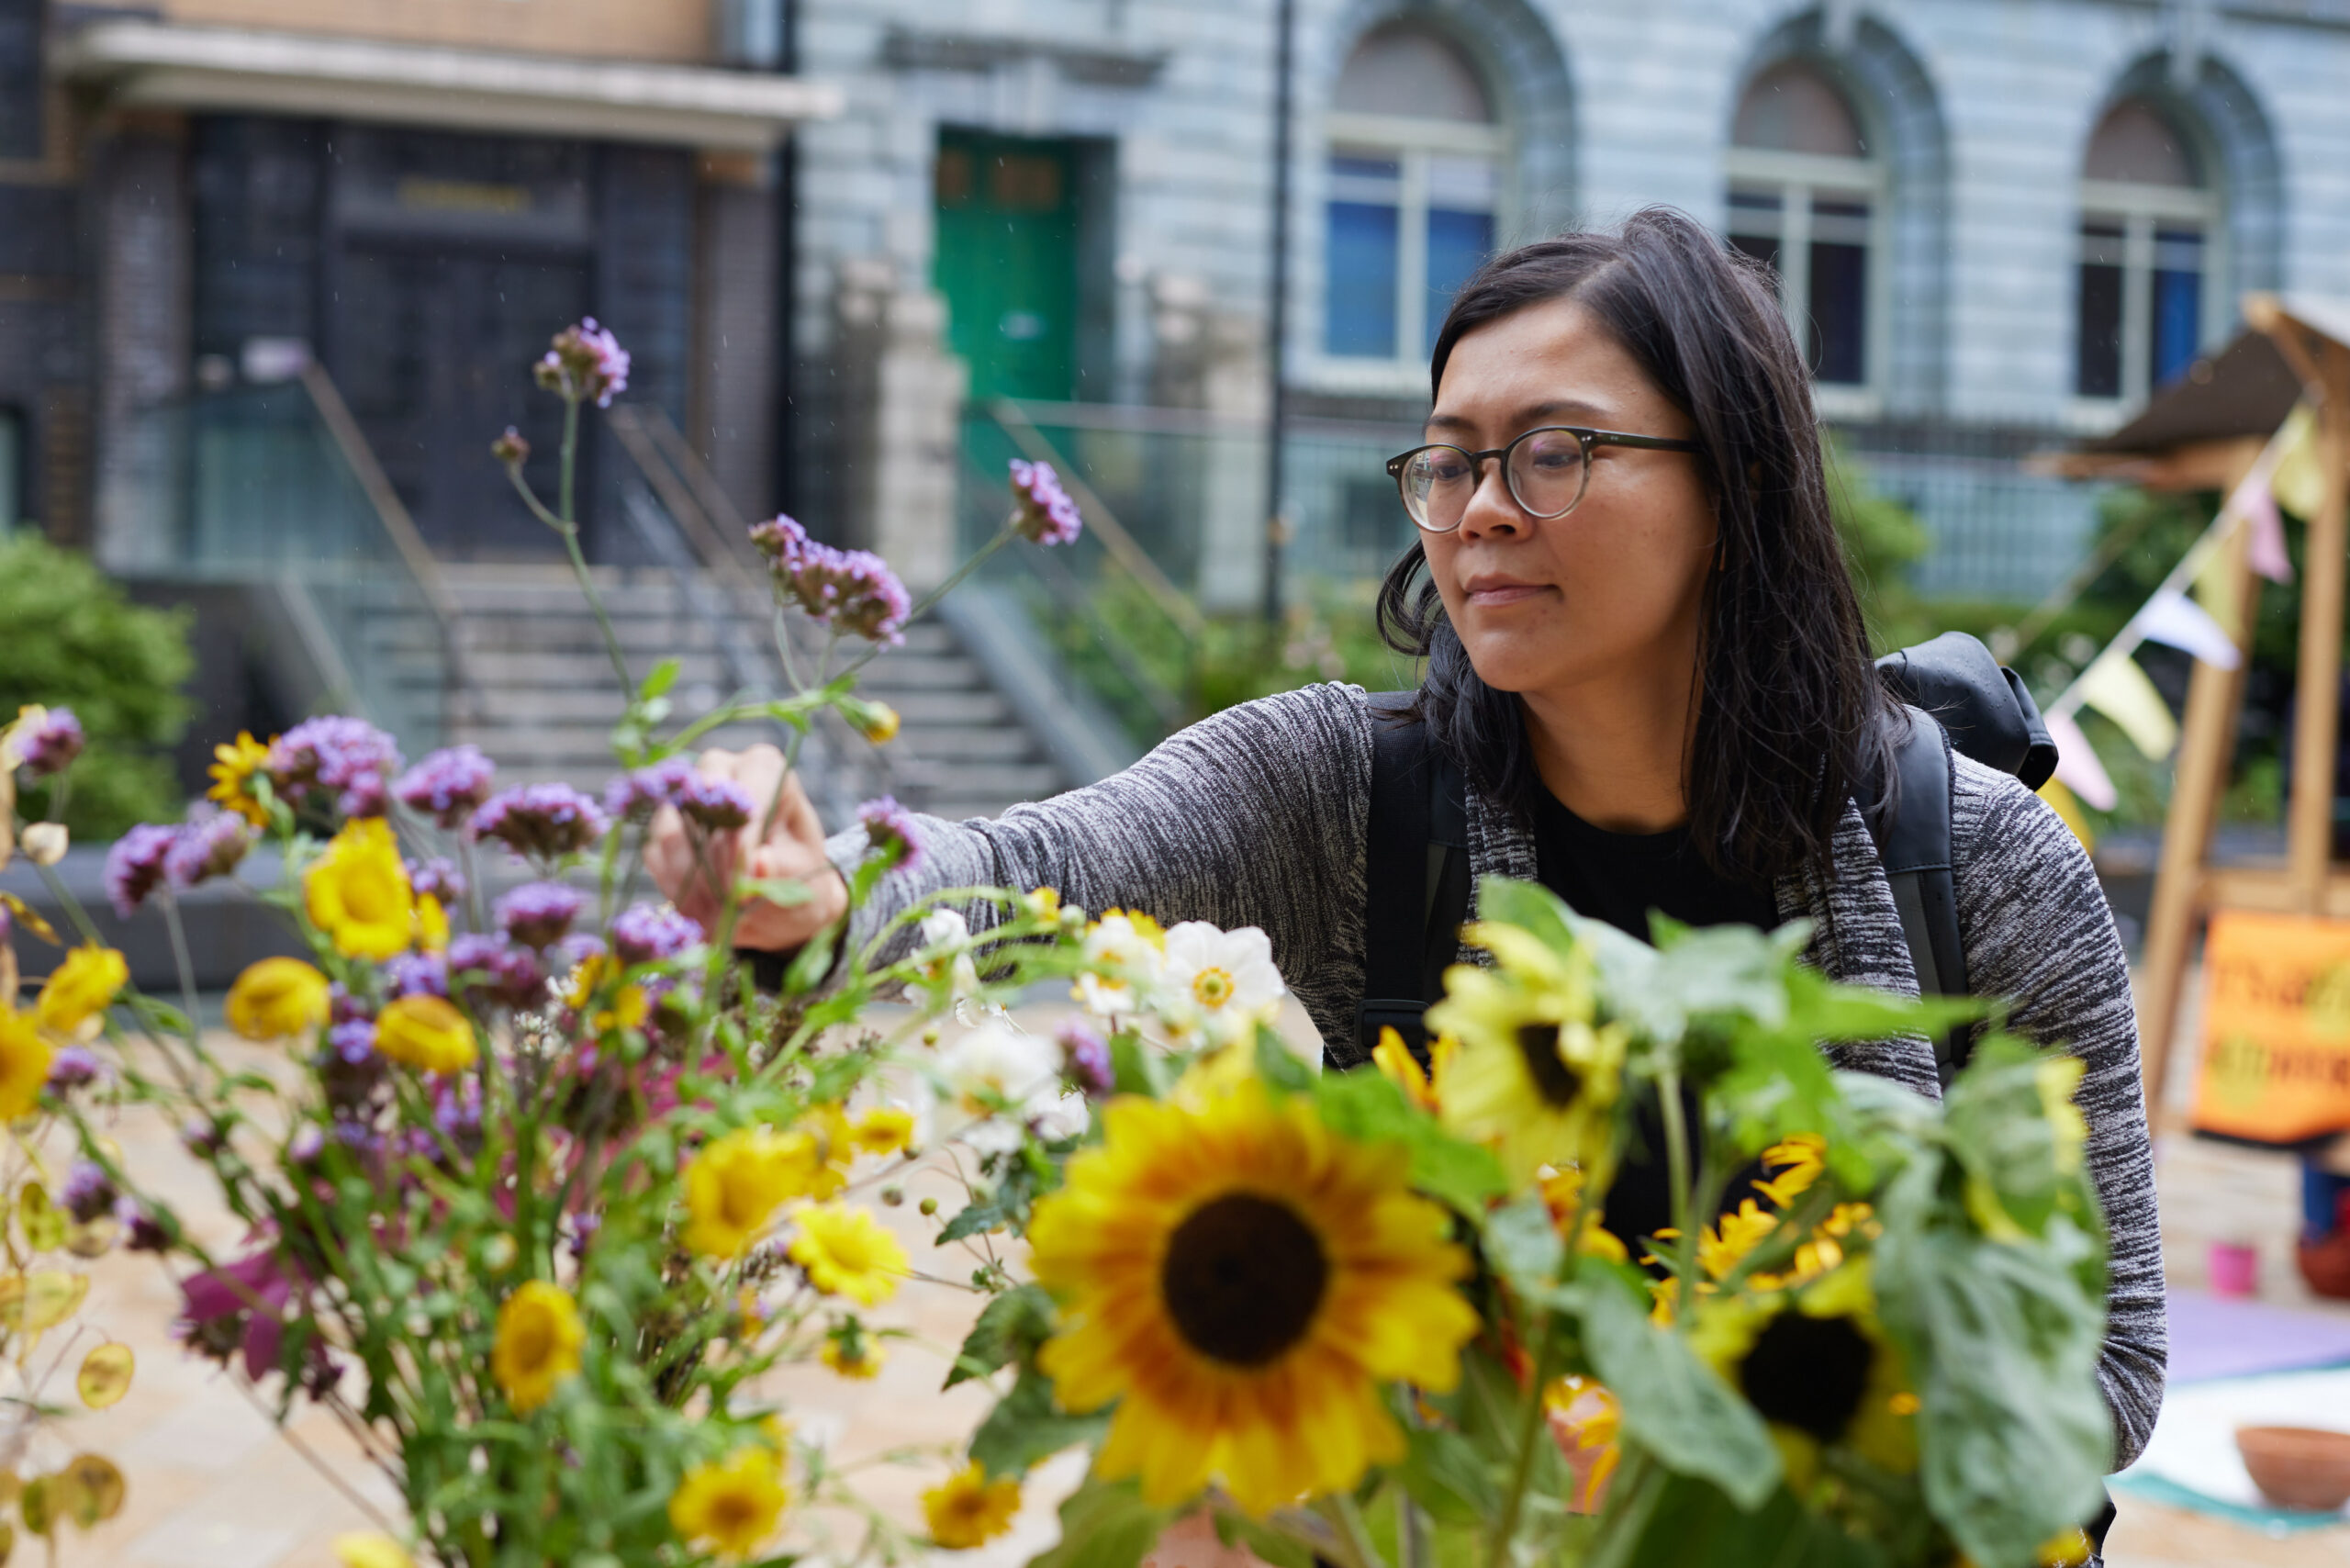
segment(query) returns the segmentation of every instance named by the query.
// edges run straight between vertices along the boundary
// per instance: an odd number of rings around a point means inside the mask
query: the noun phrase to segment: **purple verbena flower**
[[[87,1224],[108,1211],[113,1205],[118,1193],[113,1180],[102,1167],[87,1159],[77,1159],[70,1167],[59,1189],[59,1203],[77,1222]]]
[[[100,1058],[85,1047],[78,1044],[69,1044],[59,1048],[52,1058],[47,1083],[51,1090],[65,1092],[84,1087],[104,1076],[105,1068]]]
[[[452,939],[445,958],[453,996],[476,1006],[487,1004],[519,1008],[533,1006],[545,999],[546,974],[536,953],[498,936],[468,932]]]
[[[448,994],[448,975],[444,958],[437,953],[419,952],[396,956],[386,963],[383,971],[387,988],[393,998],[427,994],[445,998]]]
[[[388,1064],[375,1048],[376,1029],[372,1022],[358,1020],[334,1025],[329,1032],[326,1045],[312,1060],[329,1106],[340,1114],[364,1104],[388,1072]]]
[[[538,385],[576,401],[594,400],[599,408],[610,408],[612,397],[627,388],[632,355],[618,343],[612,333],[589,317],[554,335],[551,348],[533,369]]]
[[[499,897],[493,909],[499,924],[516,941],[532,948],[544,948],[561,939],[586,905],[583,893],[565,883],[543,881],[524,884]]]
[[[605,810],[614,818],[639,823],[646,822],[660,806],[674,802],[681,791],[695,780],[693,763],[683,757],[672,757],[609,780],[604,790]]]
[[[609,932],[613,949],[624,963],[632,965],[673,958],[706,937],[700,924],[673,908],[640,902],[630,906],[612,920]]]
[[[747,790],[730,779],[693,777],[677,790],[674,801],[686,819],[707,832],[722,832],[744,827],[750,822],[755,807]]]
[[[911,598],[894,573],[880,557],[864,550],[842,550],[817,542],[801,542],[789,554],[777,557],[771,569],[792,599],[813,619],[841,633],[891,646],[902,643],[901,628],[911,610]]]
[[[403,804],[433,819],[443,830],[454,830],[488,798],[495,767],[477,746],[469,744],[436,750],[399,777],[391,791]]]
[[[374,1003],[366,997],[351,992],[340,980],[330,984],[330,1024],[341,1024],[356,1020],[364,1021],[373,1019],[375,1013]]]
[[[1073,1015],[1064,1021],[1054,1036],[1064,1051],[1064,1078],[1090,1096],[1107,1096],[1114,1087],[1114,1073],[1109,1048],[1103,1039],[1080,1017]]]
[[[1010,524],[1021,537],[1047,547],[1073,543],[1082,531],[1082,516],[1075,502],[1067,494],[1051,465],[1044,462],[1032,463],[1015,458],[1010,462],[1011,484],[1016,506]]]
[[[315,1123],[306,1123],[297,1128],[286,1145],[285,1154],[285,1162],[292,1167],[306,1167],[315,1162],[324,1151],[326,1140],[324,1133]]]
[[[549,951],[548,958],[549,969],[554,974],[561,975],[591,959],[604,956],[608,950],[602,939],[593,935],[575,932],[565,937]]]
[[[166,879],[165,861],[178,835],[175,828],[155,824],[141,824],[132,827],[109,848],[103,875],[109,901],[118,916],[128,920]]]
[[[49,708],[39,724],[36,725],[23,743],[22,767],[35,778],[62,772],[83,751],[85,737],[78,719],[69,708]]]
[[[462,872],[447,857],[436,857],[423,861],[408,861],[407,867],[412,889],[419,897],[431,896],[445,909],[452,909],[464,899],[467,885]]]
[[[518,855],[551,859],[588,849],[600,840],[610,825],[607,817],[592,800],[565,783],[542,783],[510,789],[494,796],[473,813],[468,829],[476,838],[497,838]]]
[[[125,1247],[131,1251],[162,1252],[167,1249],[170,1238],[168,1231],[139,1199],[124,1193],[114,1204],[114,1216],[122,1228]]]
[[[263,767],[274,790],[283,798],[298,803],[314,792],[335,794],[335,809],[347,817],[381,815],[387,805],[387,783],[403,761],[391,736],[364,721],[336,714],[306,721],[285,733],[273,744]]]
[[[866,833],[870,852],[881,857],[890,867],[903,868],[916,865],[922,857],[921,843],[911,814],[891,797],[886,796],[861,804],[856,811],[856,819]]]
[[[254,834],[247,823],[234,813],[216,811],[181,825],[165,857],[165,873],[174,888],[188,888],[234,870],[252,846]]]
[[[811,543],[804,528],[788,515],[779,514],[774,518],[753,525],[749,528],[749,536],[756,548],[778,566],[788,562],[796,565],[799,554]]]

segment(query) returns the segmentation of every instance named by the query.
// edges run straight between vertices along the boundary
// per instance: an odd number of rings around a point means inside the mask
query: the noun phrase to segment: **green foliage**
[[[1584,1293],[1582,1326],[1595,1371],[1623,1403],[1625,1432],[1676,1473],[1712,1482],[1747,1512],[1760,1506],[1782,1480],[1781,1461],[1759,1414],[1694,1352],[1686,1338],[1651,1323],[1643,1305],[1611,1282],[1596,1282]]]
[[[23,532],[0,538],[0,625],[7,629],[6,655],[0,659],[0,719],[13,718],[20,706],[31,703],[72,708],[90,742],[72,771],[66,822],[77,838],[112,837],[139,821],[179,816],[180,800],[170,760],[160,752],[177,740],[186,722],[186,703],[179,692],[193,669],[185,612],[140,608],[85,556]],[[45,814],[48,785],[28,790],[23,812],[30,819]]]
[[[1864,464],[1853,457],[1832,436],[1825,442],[1831,512],[1874,644],[1880,653],[1924,639],[1929,617],[1908,578],[1908,570],[1926,554],[1930,543],[1927,531],[1908,508],[1874,487]]]

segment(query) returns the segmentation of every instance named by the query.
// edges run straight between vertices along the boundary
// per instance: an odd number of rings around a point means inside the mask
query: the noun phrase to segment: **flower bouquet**
[[[778,655],[794,689],[675,716],[673,661],[638,676],[607,633],[625,701],[608,788],[499,787],[487,758],[460,746],[405,767],[388,736],[332,717],[221,747],[209,800],[185,823],[136,829],[109,854],[107,892],[119,913],[155,904],[185,955],[176,895],[274,844],[284,876],[267,890],[308,956],[255,963],[226,998],[227,1026],[284,1053],[260,1059],[199,1027],[196,996],[144,996],[53,879],[82,930],[29,1007],[0,941],[0,1110],[10,1119],[0,1345],[28,1381],[5,1408],[50,1418],[32,1350],[81,1286],[45,1250],[153,1252],[180,1280],[185,1342],[274,1401],[330,1410],[398,1488],[407,1514],[341,1545],[353,1567],[782,1563],[974,1547],[1007,1529],[1035,1464],[1081,1445],[1091,1466],[1062,1507],[1053,1568],[1129,1568],[1178,1521],[1203,1522],[1280,1568],[1700,1561],[2026,1563],[2091,1513],[2109,1439],[2093,1373],[2101,1327],[2102,1244],[2065,1058],[1989,1038],[1944,1108],[1828,1066],[1818,1043],[1948,1026],[1951,1010],[1835,987],[1796,962],[1805,932],[1663,931],[1655,949],[1578,920],[1539,889],[1489,881],[1470,938],[1492,962],[1455,969],[1426,1063],[1389,1040],[1375,1070],[1330,1074],[1274,1028],[1282,987],[1263,934],[1067,907],[1051,890],[957,889],[915,902],[854,942],[837,919],[764,983],[734,950],[740,924],[821,893],[744,850],[802,798],[696,769],[688,754],[720,725],[765,718],[798,740],[824,711],[884,741],[896,716],[856,694],[856,670],[921,610],[878,557],[823,545],[783,518],[752,531],[774,569]],[[793,1362],[867,1377],[902,1338],[891,1304],[914,1287],[985,1298],[942,1379],[998,1394],[912,1526],[861,1501],[855,1474],[791,1421],[769,1374]],[[587,321],[557,337],[538,376],[565,403],[563,483],[552,507],[523,485],[519,435],[494,447],[594,597],[569,504],[579,417],[626,386],[626,353]],[[122,1161],[107,1126],[129,1106],[171,1117],[235,1222],[233,1245],[209,1245]],[[124,1480],[101,1462],[0,1445],[19,1523],[39,1536],[118,1506]],[[1645,1104],[1661,1112],[1675,1222],[1626,1246],[1603,1220]],[[998,539],[1065,543],[1082,524],[1047,466],[1019,464]],[[923,851],[908,817],[887,800],[865,807],[848,910]],[[0,738],[0,792],[26,767],[70,785],[71,741],[56,714],[27,713]],[[907,1248],[902,1174],[915,1157],[952,1171],[968,1196]],[[1006,1012],[1046,981],[1081,1011],[1049,1036]],[[684,847],[670,904],[639,888],[646,841]],[[100,1345],[78,1363],[84,1401],[106,1403],[129,1367]],[[37,1173],[61,1140],[77,1151],[51,1202]],[[21,835],[46,871],[64,837],[46,822]],[[791,621],[822,633],[811,678]],[[25,935],[62,938],[13,906]]]

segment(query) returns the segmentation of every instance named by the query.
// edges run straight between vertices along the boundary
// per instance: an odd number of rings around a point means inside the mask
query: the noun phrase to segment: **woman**
[[[1815,962],[1833,979],[1914,995],[1919,989],[1889,887],[1853,795],[1873,800],[1888,766],[1887,713],[1830,514],[1807,373],[1767,278],[1681,214],[1651,209],[1614,234],[1575,234],[1499,256],[1462,288],[1435,345],[1427,445],[1393,465],[1421,540],[1390,574],[1380,606],[1389,641],[1428,662],[1417,702],[1430,736],[1466,775],[1472,872],[1540,879],[1583,913],[1645,935],[1651,908],[1690,924],[1816,922]],[[1322,1032],[1334,1067],[1360,1058],[1351,1025],[1364,985],[1365,859],[1373,723],[1360,689],[1324,684],[1239,706],[1182,731],[1123,775],[989,822],[923,822],[921,866],[890,878],[855,921],[859,935],[927,891],[968,885],[1052,886],[1079,905],[1266,930],[1281,972]],[[1952,840],[1960,929],[1975,991],[2010,1000],[2012,1027],[2083,1057],[2089,1156],[2113,1236],[2109,1326],[2100,1373],[2115,1422],[2117,1469],[2143,1448],[2160,1402],[2165,1354],[2159,1238],[2126,960],[2087,856],[2057,817],[2017,780],[1961,757],[1955,762]],[[747,946],[790,949],[838,915],[860,836],[824,841],[793,783],[774,835],[749,851],[755,875],[807,878],[821,895],[795,908],[757,907],[741,928]],[[1931,1047],[1916,1038],[1839,1048],[1839,1062],[1936,1094]],[[778,786],[780,758],[768,751],[704,758],[767,796]],[[682,844],[655,846],[665,886],[687,881]]]

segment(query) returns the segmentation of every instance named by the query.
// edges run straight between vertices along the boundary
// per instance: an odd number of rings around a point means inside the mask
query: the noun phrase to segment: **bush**
[[[0,658],[0,715],[12,716],[24,704],[70,707],[81,721],[90,744],[72,771],[67,822],[77,840],[112,837],[140,820],[176,819],[182,807],[180,790],[166,749],[185,728],[187,705],[179,691],[194,668],[185,613],[138,607],[85,556],[26,533],[0,539],[0,627],[6,627],[6,655]],[[30,819],[46,812],[48,785],[30,790],[21,812]]]

